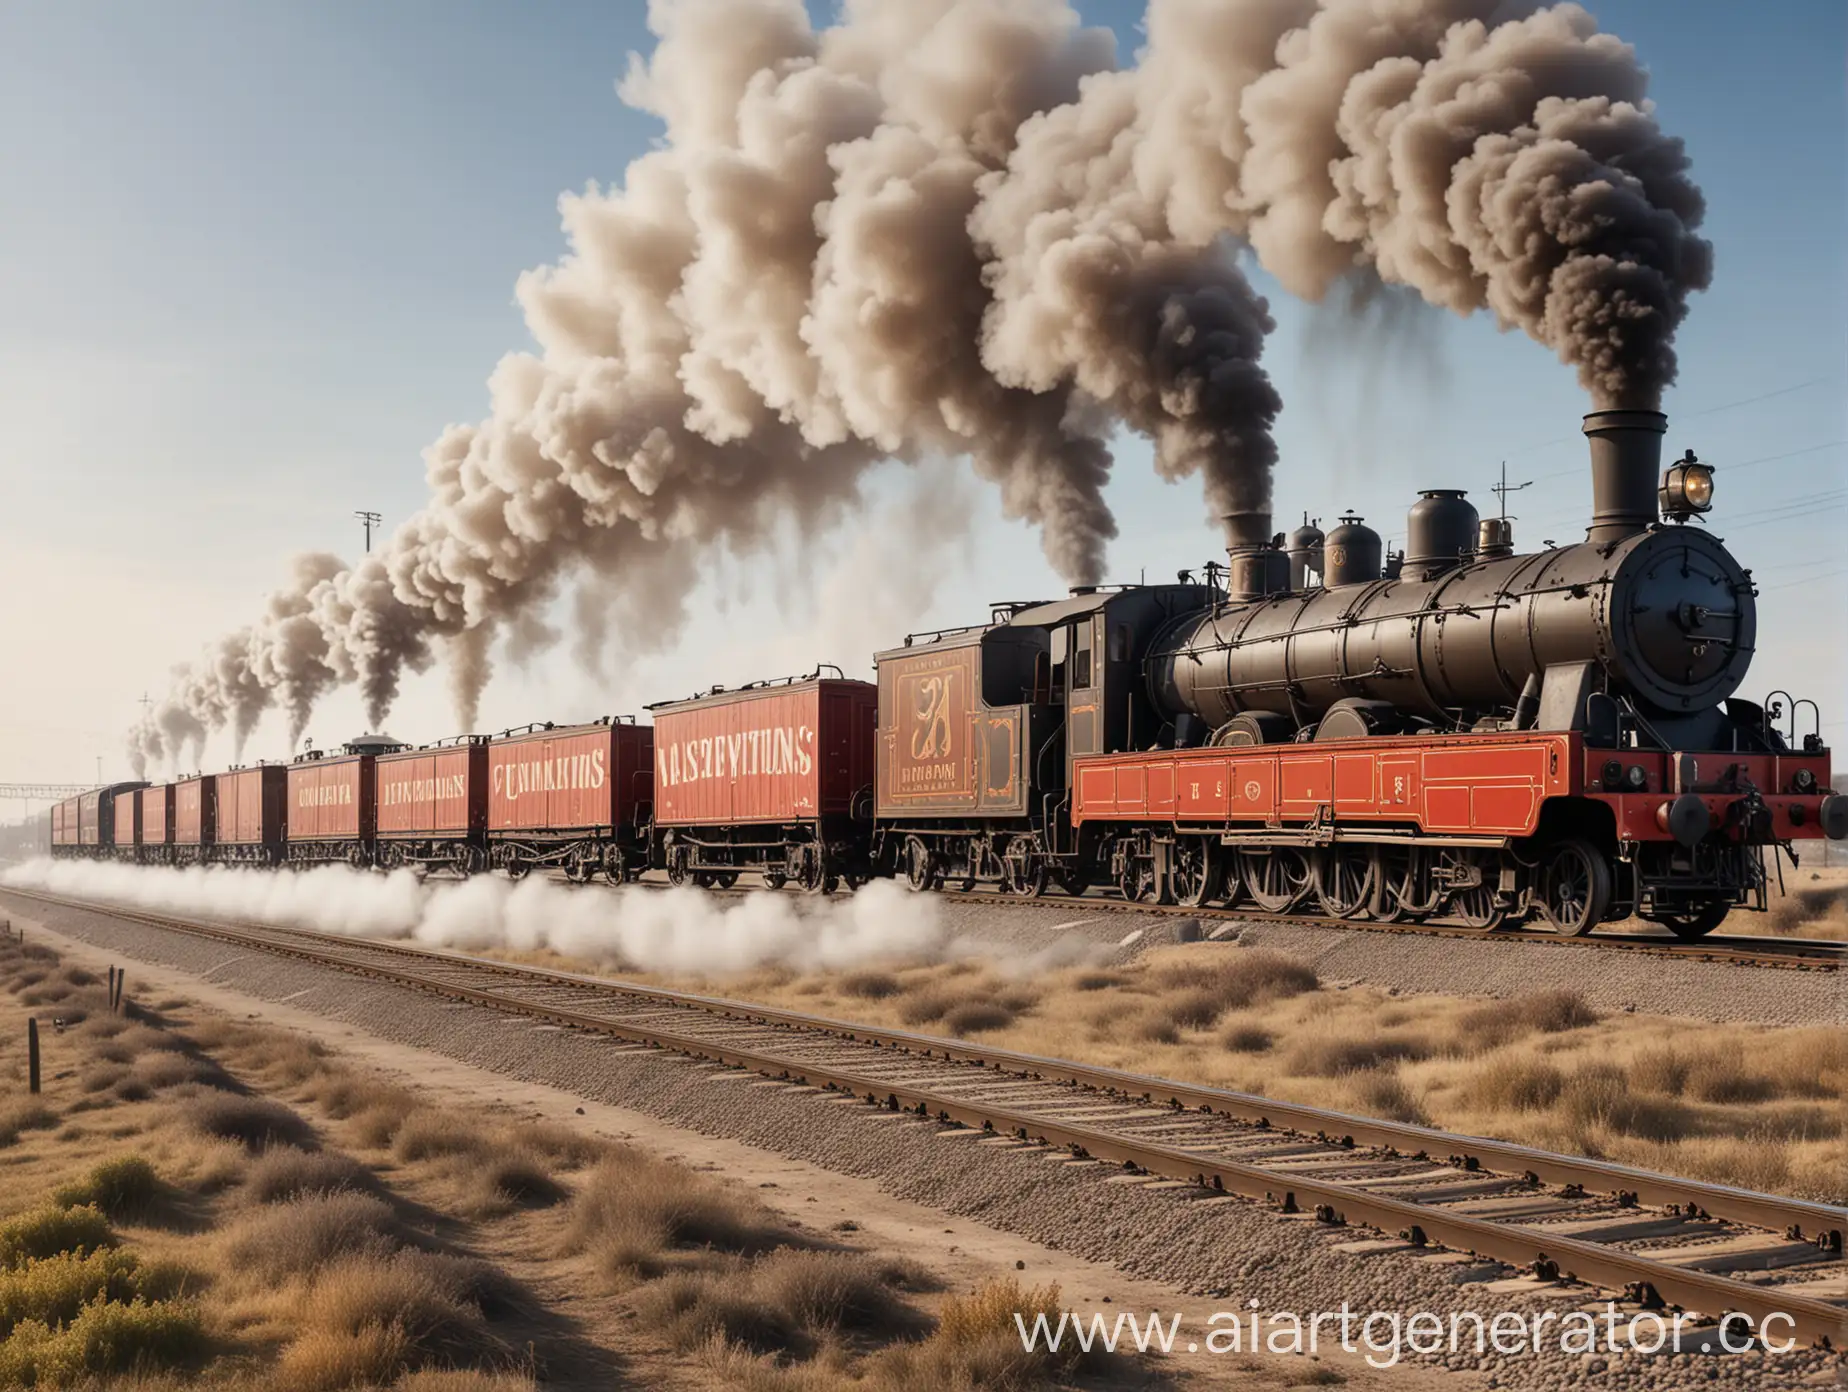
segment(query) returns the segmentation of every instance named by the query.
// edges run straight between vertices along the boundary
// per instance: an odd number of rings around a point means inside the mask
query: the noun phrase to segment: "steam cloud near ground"
[[[356,684],[377,728],[407,674],[447,659],[461,723],[470,728],[500,643],[515,657],[552,636],[537,616],[569,585],[580,624],[628,652],[664,649],[681,630],[702,565],[716,552],[751,553],[792,532],[809,539],[855,512],[863,472],[890,456],[927,468],[962,454],[998,489],[1003,512],[1037,525],[1049,561],[1073,583],[1099,580],[1115,525],[1103,498],[1112,429],[1149,436],[1164,478],[1203,477],[1209,514],[1269,508],[1278,396],[1259,361],[1272,320],[1233,255],[1245,247],[1293,294],[1317,301],[1342,286],[1403,285],[1430,304],[1519,328],[1574,366],[1597,405],[1654,406],[1675,373],[1672,335],[1712,267],[1683,147],[1656,125],[1636,54],[1573,4],[1542,9],[1521,0],[1149,0],[1146,49],[1122,69],[1108,32],[1083,28],[1065,0],[845,0],[837,25],[815,31],[800,0],[651,0],[652,55],[632,59],[622,98],[663,121],[666,136],[613,186],[561,199],[568,255],[519,279],[518,294],[539,352],[509,354],[491,375],[487,419],[447,430],[425,453],[430,500],[374,554],[351,566],[330,555],[304,556],[255,622],[215,643],[130,737],[135,768],[176,761],[219,728],[241,743],[272,704],[287,712],[293,743],[323,693]]]
[[[515,883],[495,875],[460,882],[420,881],[409,869],[383,875],[332,865],[294,874],[217,867],[180,869],[38,859],[0,874],[1,884],[156,912],[306,929],[342,936],[397,939],[465,951],[493,948],[523,951],[546,949],[593,964],[686,976],[723,977],[774,964],[804,971],[848,968],[870,963],[937,960],[953,949],[933,896],[919,896],[891,881],[873,881],[846,899],[806,900],[792,893],[767,891],[722,899],[697,889],[627,888],[581,891],[538,877]]]

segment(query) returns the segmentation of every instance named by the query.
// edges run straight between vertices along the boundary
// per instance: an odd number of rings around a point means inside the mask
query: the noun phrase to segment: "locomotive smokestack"
[[[1666,415],[1656,410],[1610,409],[1591,412],[1584,417],[1583,430],[1590,442],[1594,504],[1594,515],[1587,536],[1588,543],[1607,544],[1642,531],[1658,521],[1658,489],[1662,437],[1666,429]]]
[[[1289,560],[1284,552],[1272,548],[1271,515],[1268,511],[1249,511],[1227,514],[1223,517],[1230,563],[1228,578],[1228,597],[1236,601],[1250,601],[1287,590],[1289,584]]]
[[[1226,535],[1228,552],[1235,555],[1239,552],[1268,546],[1271,539],[1271,514],[1267,511],[1247,511],[1225,514],[1222,520]]]

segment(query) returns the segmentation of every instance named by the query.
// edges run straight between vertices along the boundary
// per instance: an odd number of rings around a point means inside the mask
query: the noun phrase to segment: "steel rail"
[[[1650,1306],[1659,1302],[1717,1317],[1742,1312],[1759,1325],[1775,1314],[1792,1320],[1794,1336],[1831,1348],[1848,1333],[1848,1310],[1827,1301],[1654,1260],[1644,1255],[1522,1225],[1461,1214],[1327,1180],[1274,1171],[1208,1153],[1123,1136],[1095,1127],[869,1076],[809,1059],[793,1059],[651,1024],[637,1024],[456,983],[362,958],[369,953],[475,970],[482,975],[546,980],[793,1028],[995,1068],[1056,1076],[1117,1093],[1139,1084],[1144,1097],[1167,1091],[1178,1108],[1186,1095],[1263,1106],[1265,1116],[1341,1122],[1476,1148],[1547,1165],[1547,1174],[1526,1166],[1537,1178],[1591,1173],[1673,1186],[1675,1193],[1703,1192],[1722,1204],[1741,1203],[1760,1216],[1739,1219],[1757,1227],[1776,1226],[1777,1215],[1800,1211],[1842,1222],[1842,1210],[1693,1182],[1461,1136],[1203,1088],[897,1031],[888,1031],[737,1002],[486,960],[456,953],[283,929],[208,924],[8,889],[27,898],[244,945],[404,987],[754,1071],[775,1078],[864,1097],[869,1103],[1071,1150],[1077,1157],[1101,1160],[1298,1211],[1312,1199],[1318,1220],[1337,1226],[1357,1224],[1397,1235],[1417,1248],[1432,1242],[1554,1278],[1622,1291]]]

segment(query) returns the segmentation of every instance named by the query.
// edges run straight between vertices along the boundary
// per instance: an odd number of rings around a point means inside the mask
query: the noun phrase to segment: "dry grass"
[[[285,1146],[271,1148],[245,1170],[240,1198],[249,1203],[263,1204],[281,1203],[312,1195],[330,1194],[341,1191],[363,1192],[373,1187],[373,1178],[369,1170],[351,1157],[337,1152],[311,1152]]]
[[[1307,963],[1238,943],[1206,942],[1156,949],[1128,966],[1054,968],[1022,981],[973,960],[881,969],[900,989],[869,994],[847,975],[758,973],[727,984],[725,994],[881,1024],[953,1033],[952,1022],[994,1046],[1204,1083],[1311,1105],[1358,1110],[1727,1182],[1762,1185],[1824,1201],[1848,1199],[1848,1143],[1842,1098],[1848,1095],[1848,1033],[1689,1022],[1637,1014],[1602,1015],[1574,991],[1551,991],[1489,1002],[1441,995],[1393,996],[1377,988],[1321,982]],[[669,986],[691,983],[643,976]]]
[[[772,1249],[784,1234],[767,1210],[744,1195],[676,1165],[626,1147],[614,1147],[608,1158],[586,1177],[571,1204],[562,1240],[564,1252],[588,1254],[596,1268],[620,1283],[655,1276],[667,1269],[675,1254],[704,1249],[732,1254],[749,1254]]]

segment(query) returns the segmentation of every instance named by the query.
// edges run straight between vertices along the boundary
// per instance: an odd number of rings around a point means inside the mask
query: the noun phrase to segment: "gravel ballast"
[[[293,960],[111,918],[107,913],[51,907],[0,895],[15,917],[119,953],[202,977],[260,1000],[288,1002],[397,1043],[434,1051],[522,1081],[540,1083],[848,1174],[875,1178],[891,1193],[1224,1301],[1220,1308],[1307,1311],[1341,1309],[1449,1313],[1575,1308],[1562,1294],[1488,1289],[1481,1282],[1508,1277],[1506,1269],[1450,1254],[1419,1256],[1378,1243],[1364,1253],[1342,1250],[1376,1235],[1333,1229],[1185,1187],[1152,1184],[1042,1149],[950,1131],[821,1093],[754,1086],[698,1063],[571,1031],[522,1027],[494,1011],[444,1001]],[[1512,1358],[1470,1351],[1429,1361],[1481,1371],[1484,1385],[1504,1388],[1775,1389],[1822,1385],[1839,1369],[1839,1360],[1823,1354],[1548,1355]]]

